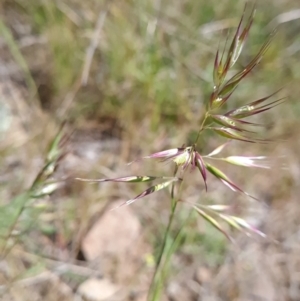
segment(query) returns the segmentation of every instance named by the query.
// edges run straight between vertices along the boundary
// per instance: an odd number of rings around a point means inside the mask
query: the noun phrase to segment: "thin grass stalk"
[[[194,144],[197,145],[198,141],[200,137],[201,132],[204,130],[204,126],[206,121],[209,116],[209,112],[206,112],[203,120],[199,130]]]
[[[162,260],[161,260],[159,265],[156,268],[151,284],[148,295],[148,300],[151,301],[158,301],[160,300],[162,291],[164,287],[165,280],[165,276],[164,269],[165,265]],[[170,236],[169,236],[172,223],[173,223],[173,218],[169,220],[169,223],[167,228],[165,232],[165,236],[166,238],[164,242],[164,247],[163,252],[161,258],[163,258],[165,253],[170,249],[169,246],[168,242],[170,238]],[[173,216],[175,215],[174,213]]]
[[[180,228],[177,232],[174,239],[173,239],[172,243],[168,249],[167,252],[165,261],[162,267],[162,278],[164,282],[167,277],[168,268],[173,254],[175,253],[178,248],[179,244],[183,237],[183,230],[186,225],[190,219],[193,212],[194,211],[190,211],[184,222]]]
[[[173,183],[171,190],[171,208],[170,215],[167,227],[165,231],[162,247],[156,264],[156,268],[151,284],[149,291],[148,298],[149,301],[159,301],[161,296],[162,291],[167,275],[168,267],[173,254],[174,254],[182,238],[182,232],[184,225],[188,222],[191,212],[188,216],[180,229],[176,234],[174,239],[171,239],[170,234],[171,228],[173,224],[174,219],[178,203],[180,201],[182,189],[183,179],[178,188],[178,195],[179,196],[175,197],[175,183]],[[177,174],[178,166],[175,166],[174,176]],[[184,175],[182,178],[184,179]]]
[[[183,237],[183,230],[186,225],[190,219],[191,215],[193,211],[190,211],[184,222],[180,228],[177,232],[173,240],[168,244],[166,244],[165,253],[165,260],[161,263],[160,268],[160,276],[159,283],[155,283],[156,287],[154,294],[152,299],[149,300],[153,301],[157,301],[160,300],[162,290],[167,278],[169,269],[170,262],[173,255],[176,251]]]
[[[167,245],[168,239],[170,235],[171,226],[172,226],[178,201],[179,200],[175,198],[175,183],[173,183],[171,189],[171,209],[168,224],[164,234],[163,242],[155,265],[155,270],[151,283],[148,295],[148,300],[150,301],[154,301],[159,299],[156,299],[160,296],[163,284],[162,277],[160,277],[160,272],[162,260],[167,249]],[[177,164],[175,167],[174,173],[174,177],[176,176],[178,169]],[[182,184],[182,180],[179,187],[179,191],[181,190]]]

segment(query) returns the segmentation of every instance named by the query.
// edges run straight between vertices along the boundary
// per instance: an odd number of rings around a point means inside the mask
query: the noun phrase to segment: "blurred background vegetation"
[[[113,211],[107,209],[140,193],[146,186],[112,184],[91,185],[74,181],[75,177],[103,178],[140,174],[168,175],[172,172],[166,164],[147,162],[125,165],[139,156],[189,143],[195,138],[201,117],[213,86],[212,73],[214,57],[219,44],[223,45],[228,34],[233,33],[244,8],[244,1],[162,0],[84,0],[47,1],[43,0],[1,0],[0,7],[0,228],[1,239],[0,288],[1,300],[145,300],[156,254],[168,217],[169,204],[167,192],[161,192],[124,209]],[[269,238],[262,242],[234,234],[238,244],[232,246],[215,230],[183,205],[177,217],[175,235],[180,227],[185,227],[169,273],[163,300],[300,300],[300,253],[299,158],[300,136],[298,129],[300,82],[300,6],[297,0],[265,0],[256,2],[257,10],[250,36],[236,68],[241,69],[256,53],[274,27],[278,27],[278,33],[262,62],[237,89],[227,106],[232,108],[267,95],[281,88],[280,95],[289,97],[287,103],[259,117],[259,123],[268,124],[262,135],[276,139],[276,143],[265,145],[234,143],[225,151],[232,155],[269,155],[273,160],[273,171],[248,170],[223,166],[223,170],[238,181],[241,186],[263,201],[254,203],[225,189],[211,179],[206,194],[199,175],[190,174],[184,188],[183,199],[193,202],[233,204],[236,212],[266,232]],[[224,140],[205,132],[200,152],[207,153]],[[63,141],[48,148],[65,121]]]

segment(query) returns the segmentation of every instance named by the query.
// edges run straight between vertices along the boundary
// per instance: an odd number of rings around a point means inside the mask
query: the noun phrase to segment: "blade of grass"
[[[29,89],[30,93],[30,101],[34,101],[35,101],[35,105],[39,106],[39,104],[36,97],[37,95],[37,88],[28,66],[17,44],[16,43],[10,30],[0,18],[0,34],[4,39],[6,43],[9,48],[12,55],[16,62],[21,68],[24,74],[26,83]],[[34,107],[33,103],[29,102],[29,106]]]

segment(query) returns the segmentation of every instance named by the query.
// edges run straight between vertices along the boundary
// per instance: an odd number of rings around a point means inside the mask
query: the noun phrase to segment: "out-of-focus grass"
[[[51,65],[55,94],[53,98],[54,107],[61,105],[61,100],[80,77],[84,64],[85,52],[93,35],[95,23],[102,10],[107,10],[108,13],[93,60],[88,85],[78,92],[70,114],[74,120],[84,117],[95,119],[108,116],[118,119],[124,128],[131,128],[133,122],[139,122],[149,117],[154,130],[162,123],[172,125],[176,123],[194,123],[211,90],[212,84],[211,72],[213,56],[218,46],[219,40],[224,41],[226,36],[219,28],[227,30],[235,26],[244,4],[233,1],[222,2],[212,1],[208,3],[201,1],[176,1],[171,4],[163,1],[114,1],[108,4],[103,1],[86,1],[84,5],[77,1],[59,2],[25,1],[17,0],[18,8],[29,17],[35,33],[43,35],[47,38],[47,50],[51,55]],[[259,6],[254,26],[244,56],[245,61],[257,50],[270,30],[267,26],[280,10],[276,6],[264,3]],[[272,74],[272,84],[276,86],[276,81],[283,81],[278,73],[273,72],[274,60],[281,56],[279,41],[275,42],[266,58],[263,68],[266,73],[258,71],[258,82],[263,78],[266,84]],[[251,84],[257,86],[256,82],[249,80],[250,84],[243,87],[244,91],[252,90]],[[220,19],[216,25],[212,23]],[[285,41],[281,41],[283,46]]]
[[[7,0],[2,6],[2,22],[14,33],[15,45],[20,46],[21,52],[16,52],[19,65],[26,61],[30,69],[32,65],[49,73],[49,82],[44,85],[53,86],[49,116],[55,120],[57,110],[66,105],[69,93],[73,93],[73,102],[64,117],[71,120],[77,127],[92,121],[98,125],[107,120],[113,120],[107,132],[114,133],[113,125],[117,124],[122,130],[122,142],[129,143],[128,152],[124,151],[124,158],[132,160],[137,152],[150,153],[158,147],[184,143],[193,136],[199,122],[198,118],[209,97],[212,87],[212,72],[214,55],[220,42],[222,46],[230,29],[236,26],[244,5],[233,0],[219,1],[195,1],[191,0],[159,1],[75,1]],[[281,136],[293,121],[282,118],[284,114],[298,115],[300,108],[297,98],[300,91],[299,80],[300,37],[298,20],[279,24],[279,31],[270,49],[262,62],[237,90],[229,106],[247,102],[270,93],[280,87],[285,86],[290,98],[289,105],[265,117],[274,125],[273,135]],[[114,197],[118,193],[125,198],[136,193],[135,188],[125,192],[113,185],[115,192],[113,196],[108,188],[99,192],[98,188],[73,189],[69,191],[71,199],[62,204],[52,203],[50,211],[59,210],[58,215],[40,223],[38,230],[51,237],[60,232],[63,247],[81,238],[79,234],[84,233],[95,208],[99,209],[99,202]],[[293,0],[282,2],[269,0],[257,4],[258,9],[250,38],[238,66],[241,69],[259,48],[274,25],[277,26],[276,15],[296,8]],[[182,239],[183,251],[194,254],[199,248],[211,265],[220,264],[226,242],[209,228],[205,234],[199,234],[194,217],[189,223]],[[93,58],[87,85],[79,85],[85,62],[86,52],[90,44],[98,17],[105,9],[107,14]],[[12,12],[32,28],[27,35],[44,37],[46,42],[38,47],[48,58],[39,64],[35,51],[37,44],[21,47],[22,35],[18,30]],[[152,203],[138,206],[142,219],[146,221],[150,214],[154,222],[155,234],[165,220],[155,217],[165,210],[166,206],[158,204],[158,210]],[[39,217],[39,211],[27,212],[28,224]],[[149,239],[155,246],[161,241],[151,234]],[[7,183],[6,189],[12,189],[13,184]],[[196,186],[192,193],[204,188]],[[96,175],[102,171],[94,167]],[[208,145],[203,145],[203,151],[208,150]],[[143,214],[144,205],[149,212]],[[30,248],[35,249],[30,243]]]
[[[32,77],[26,61],[20,52],[17,45],[14,40],[12,35],[9,29],[3,22],[4,21],[0,20],[0,34],[4,39],[5,43],[8,45],[9,49],[13,56],[16,62],[21,68],[24,73],[24,77],[32,98],[33,98],[33,96],[36,92],[36,86],[33,78]]]

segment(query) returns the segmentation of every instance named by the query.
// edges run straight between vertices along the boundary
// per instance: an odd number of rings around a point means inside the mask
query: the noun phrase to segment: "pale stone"
[[[104,279],[90,278],[81,284],[78,289],[78,293],[89,300],[94,301],[99,301],[104,300],[108,298],[110,298],[117,293],[119,288],[108,280]]]
[[[83,240],[82,245],[82,249],[87,260],[92,261],[104,255],[111,254],[124,254],[129,252],[134,246],[135,241],[139,238],[141,231],[140,222],[129,206],[125,206],[114,210],[105,212],[103,215],[94,225]],[[114,203],[113,207],[119,205]]]

